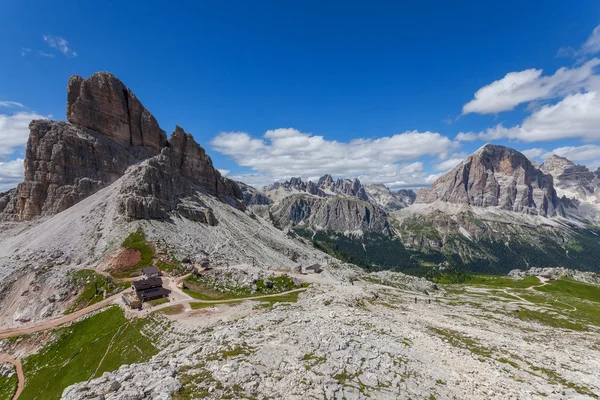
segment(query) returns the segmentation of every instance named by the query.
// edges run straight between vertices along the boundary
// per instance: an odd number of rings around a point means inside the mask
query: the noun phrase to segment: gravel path
[[[24,376],[22,364],[19,359],[13,359],[7,356],[0,355],[0,362],[6,362],[14,365],[17,373],[18,381],[17,391],[15,393],[12,400],[15,400],[19,398],[24,389],[25,378]]]

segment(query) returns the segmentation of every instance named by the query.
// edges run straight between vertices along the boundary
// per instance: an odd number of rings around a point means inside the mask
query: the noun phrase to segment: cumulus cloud
[[[502,123],[477,134],[470,132],[463,137],[457,136],[457,140],[462,140],[466,137],[471,138],[476,137],[483,140],[513,139],[525,142],[548,141],[563,139],[581,139],[585,141],[595,141],[600,140],[600,92],[593,91],[584,93],[578,93],[567,96],[556,104],[545,105],[526,118],[521,125],[506,128]]]
[[[15,160],[4,162],[0,162],[0,192],[4,192],[17,186],[21,182],[23,181],[24,171],[23,159],[15,159]]]
[[[464,157],[457,157],[455,158],[451,158],[447,160],[437,164],[432,167],[436,171],[446,172],[450,170],[464,160]]]
[[[548,152],[546,150],[542,148],[532,148],[525,150],[521,151],[521,153],[531,160],[534,159],[538,159]]]
[[[400,187],[425,185],[436,179],[424,169],[422,162],[411,162],[423,156],[436,157],[442,160],[459,144],[438,133],[413,131],[374,139],[356,139],[346,142],[327,140],[322,136],[304,133],[292,128],[268,130],[261,138],[255,138],[244,132],[222,132],[210,142],[216,151],[233,158],[238,165],[253,169],[253,174],[231,176],[231,178],[259,186],[295,176],[310,177],[321,176],[327,173],[340,177],[358,177],[366,182],[383,183],[393,187]]]
[[[579,163],[589,164],[589,162],[597,162],[600,158],[600,146],[596,145],[588,144],[589,145],[575,146],[570,146],[560,147],[555,149],[540,156],[545,159],[551,155],[554,154],[564,157],[574,162]]]
[[[580,52],[586,54],[592,54],[600,52],[600,25],[595,28],[590,36],[582,46]]]
[[[59,50],[61,53],[67,57],[76,57],[77,53],[71,49],[70,49],[68,45],[68,41],[63,38],[59,36],[47,35],[43,35],[43,39],[49,47]],[[43,52],[40,52],[40,56],[41,54]]]
[[[11,154],[18,148],[26,145],[29,133],[29,123],[35,119],[45,119],[48,117],[32,112],[19,112],[12,115],[0,114],[0,160]]]
[[[598,82],[594,77],[595,68],[600,64],[600,59],[594,58],[575,68],[569,68],[563,67],[559,69],[552,75],[542,77],[543,69],[530,69],[518,72],[510,72],[501,79],[493,82],[481,88],[475,93],[474,98],[463,106],[463,114],[475,113],[484,114],[492,114],[512,110],[517,106],[521,104],[539,100],[547,100],[572,94],[584,89],[588,90]]]

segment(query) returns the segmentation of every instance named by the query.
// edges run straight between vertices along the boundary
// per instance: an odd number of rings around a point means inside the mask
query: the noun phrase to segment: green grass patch
[[[64,389],[72,384],[101,376],[104,372],[117,370],[121,365],[146,361],[159,352],[148,336],[141,333],[142,329],[151,321],[144,319],[126,320],[120,307],[113,307],[66,327],[53,331],[53,340],[47,344],[37,353],[30,356],[22,361],[27,384],[19,400],[42,398],[46,400],[59,399]]]
[[[168,298],[161,298],[159,299],[151,300],[146,302],[153,306],[156,306],[170,302]]]
[[[291,303],[296,302],[298,301],[298,297],[300,293],[303,293],[303,291],[297,291],[299,292],[295,292],[283,295],[276,295],[263,298],[259,299],[258,301],[266,303],[270,303],[271,305],[277,303]]]
[[[104,292],[108,297],[125,289],[131,284],[126,282],[115,282],[110,277],[106,277],[91,270],[84,269],[76,271],[70,274],[73,284],[80,291],[75,302],[65,312],[66,315],[94,304],[104,299]]]
[[[590,391],[590,389],[584,386],[578,385],[572,382],[567,380],[560,375],[556,372],[547,368],[539,367],[534,365],[530,365],[531,369],[535,371],[541,372],[548,377],[549,381],[555,384],[559,384],[565,387],[572,389],[581,394],[589,396],[593,398],[598,399],[597,395]]]
[[[256,291],[254,292],[247,288],[231,287],[224,287],[211,277],[207,275],[198,275],[188,277],[184,282],[184,292],[196,299],[203,300],[218,300],[239,299],[279,293],[297,289],[304,286],[295,284],[293,279],[287,276],[279,276],[266,279],[260,280],[255,283]],[[267,281],[272,282],[272,287],[267,286]]]
[[[600,303],[600,286],[584,283],[569,279],[563,278],[558,280],[548,282],[547,284],[536,288],[539,291],[549,293],[556,293],[568,296],[586,300]]]
[[[530,321],[539,323],[556,328],[568,329],[578,331],[586,331],[588,330],[587,326],[578,321],[573,321],[566,317],[552,312],[526,309],[521,307],[520,311],[515,313],[518,318],[524,321]]]
[[[12,400],[13,397],[17,389],[18,384],[18,380],[15,368],[12,366],[12,373],[11,377],[0,374],[0,400]]]
[[[481,345],[478,340],[472,338],[462,334],[459,332],[445,329],[430,327],[429,330],[438,336],[446,340],[453,346],[469,350],[474,354],[481,357],[480,360],[490,358],[493,354],[493,349]]]
[[[156,312],[161,313],[165,315],[177,315],[183,313],[185,308],[182,304],[176,304],[178,305],[174,305],[167,307],[161,309],[154,312]]]
[[[155,252],[152,246],[147,243],[145,233],[141,230],[131,233],[124,241],[122,244],[122,248],[127,248],[140,251],[141,259],[138,264],[127,268],[113,269],[111,270],[111,274],[118,278],[128,277],[133,273],[143,268],[150,266],[154,257]]]
[[[201,302],[203,303],[197,302],[190,302],[190,305],[193,310],[202,309],[224,304],[235,305],[240,303],[239,301],[236,301],[232,302],[213,302],[207,303]]]
[[[527,288],[542,285],[541,281],[536,276],[527,276],[520,280],[504,276],[488,275],[480,274],[470,275],[470,277],[462,283],[468,285],[479,285],[497,288]]]

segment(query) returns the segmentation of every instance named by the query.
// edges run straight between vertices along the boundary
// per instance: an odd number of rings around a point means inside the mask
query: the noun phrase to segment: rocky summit
[[[581,201],[585,201],[600,202],[600,169],[595,172],[590,171],[588,168],[582,165],[578,165],[567,159],[554,154],[550,156],[541,164],[540,168],[543,172],[553,175],[555,182],[555,186],[559,192],[568,198]]]
[[[0,218],[4,220],[30,220],[43,216],[50,216],[67,209],[123,176],[129,167],[136,164],[137,183],[123,193],[121,211],[131,218],[164,218],[169,211],[176,210],[204,221],[215,221],[211,216],[200,217],[190,204],[190,189],[195,188],[228,198],[234,203],[242,199],[241,191],[234,183],[222,177],[213,166],[210,158],[191,136],[178,127],[168,140],[156,120],[129,89],[111,73],[101,72],[84,79],[76,75],[69,79],[67,90],[67,122],[42,120],[32,121],[26,150],[24,182],[15,189],[0,196]],[[144,164],[138,164],[144,160],[149,160]]]
[[[502,146],[487,144],[466,159],[434,182],[431,189],[421,191],[419,198],[424,202],[429,203],[439,200],[452,203],[469,205],[479,207],[496,207],[507,210],[531,214],[548,215],[563,215],[564,211],[554,188],[552,176],[544,173],[533,166],[529,159],[516,150]]]

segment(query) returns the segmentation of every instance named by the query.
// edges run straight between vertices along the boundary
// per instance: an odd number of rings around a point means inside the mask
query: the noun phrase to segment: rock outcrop
[[[125,146],[147,146],[158,152],[164,147],[167,141],[165,132],[161,129],[153,115],[147,110],[131,91],[115,76],[106,72],[98,72],[86,79],[76,75],[69,79],[67,91],[67,120],[73,124],[88,128],[111,138]]]
[[[182,128],[177,126],[169,141],[170,145],[162,150],[161,154],[132,167],[127,174],[127,178],[123,183],[119,197],[119,213],[133,219],[166,219],[172,211],[180,215],[194,221],[216,225],[217,221],[211,209],[197,195],[198,191],[218,196],[223,200],[238,208],[243,208],[243,195],[236,183],[223,177],[213,166],[210,158],[189,133],[185,133]]]
[[[555,186],[562,194],[571,199],[578,200],[590,200],[594,202],[600,202],[600,180],[596,174],[583,165],[578,165],[567,159],[556,155],[550,155],[540,167],[542,171],[553,176]]]
[[[296,194],[285,198],[273,206],[270,213],[272,221],[281,228],[296,226],[310,226],[320,229],[342,233],[355,231],[370,232],[388,232],[388,226],[385,212],[379,208],[369,203],[356,198],[346,197],[318,198],[300,194]]]
[[[438,200],[451,203],[464,204],[480,207],[497,207],[501,209],[530,214],[548,216],[565,214],[563,208],[554,188],[552,176],[536,169],[524,155],[513,149],[497,145],[486,144],[450,171],[439,178],[433,184],[431,190],[420,191],[419,196],[421,201],[430,203]]]
[[[253,187],[242,182],[237,181],[237,184],[242,192],[245,206],[257,206],[268,205],[272,203],[270,199],[264,194],[258,190]]]
[[[363,185],[357,177],[352,180],[348,179],[340,179],[334,180],[331,175],[327,174],[319,179],[317,183],[311,181],[305,182],[300,177],[292,178],[289,181],[279,182],[267,186],[262,190],[272,201],[276,202],[294,193],[307,193],[319,197],[334,197],[339,195],[344,196],[355,197],[376,206],[381,207],[386,211],[391,212],[406,207],[414,202],[416,195],[412,190],[401,190],[397,192],[393,192],[383,184],[369,184]]]
[[[242,193],[234,182],[220,176],[203,148],[195,142],[192,136],[178,126],[169,141],[155,119],[130,90],[112,74],[100,72],[86,79],[76,76],[70,78],[67,90],[67,122],[43,120],[32,121],[26,152],[24,181],[14,190],[0,196],[0,220],[30,220],[59,213],[119,179],[133,164],[140,181],[123,189],[122,213],[129,218],[164,218],[171,210],[198,221],[214,223],[214,217],[207,213],[205,206],[190,202],[196,189],[222,198],[237,207],[241,207]]]

